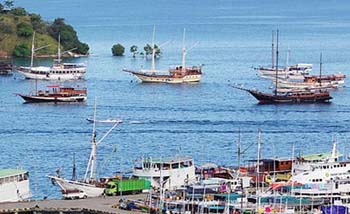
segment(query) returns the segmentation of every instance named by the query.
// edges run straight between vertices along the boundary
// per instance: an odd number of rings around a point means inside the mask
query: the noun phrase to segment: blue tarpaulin
[[[347,214],[349,213],[349,209],[347,207],[343,206],[340,206],[335,205],[331,206],[322,206],[321,209],[323,214]]]

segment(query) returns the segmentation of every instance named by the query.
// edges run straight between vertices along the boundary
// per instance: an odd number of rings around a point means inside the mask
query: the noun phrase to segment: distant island
[[[57,53],[58,42],[58,38],[60,34],[61,48],[63,50],[73,50],[67,53],[73,56],[77,56],[88,55],[89,51],[89,47],[86,43],[82,43],[79,39],[76,32],[72,26],[65,23],[64,18],[57,18],[52,22],[43,21],[39,14],[29,13],[22,7],[14,7],[14,4],[12,0],[6,0],[2,2],[0,0],[0,58],[23,57],[29,57],[31,53],[31,46],[33,34],[35,30],[35,45],[38,47],[48,45],[48,47],[35,52],[35,57],[55,57]]]

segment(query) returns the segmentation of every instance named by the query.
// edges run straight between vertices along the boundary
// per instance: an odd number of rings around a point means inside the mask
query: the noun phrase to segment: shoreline
[[[79,58],[88,57],[91,55],[89,54],[85,54],[87,55],[81,54],[71,54],[67,55],[61,56],[61,58]],[[58,57],[57,54],[45,54],[43,55],[38,55],[34,56],[34,59],[38,59],[53,58],[53,59]],[[0,55],[0,60],[6,60],[20,58],[18,59],[31,58],[29,57],[15,57],[11,55]]]
[[[129,213],[136,213],[117,208],[120,199],[126,196],[112,196],[104,197],[100,196],[102,197],[97,197],[84,199],[70,200],[56,199],[36,200],[17,202],[10,202],[0,203],[0,213],[13,213],[14,209],[17,213],[21,213],[20,210],[24,213],[28,213],[28,211],[46,211],[52,213],[49,211],[60,211],[63,213],[69,213],[74,210],[77,211],[89,210],[94,211],[97,213],[122,213],[120,214]],[[145,199],[146,195],[144,194],[138,194],[136,195],[127,195],[128,198],[135,199]]]

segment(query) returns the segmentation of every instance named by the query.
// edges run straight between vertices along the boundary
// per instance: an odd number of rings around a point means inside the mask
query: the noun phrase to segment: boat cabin
[[[19,182],[24,181],[29,179],[29,174],[27,171],[18,169],[3,169],[1,170],[0,171],[0,185],[2,185],[6,183]]]

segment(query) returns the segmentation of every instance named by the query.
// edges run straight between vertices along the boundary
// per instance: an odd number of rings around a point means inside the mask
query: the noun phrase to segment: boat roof
[[[330,153],[320,153],[316,154],[312,154],[300,156],[305,160],[311,161],[314,160],[322,160],[327,159],[332,157],[332,154]],[[341,154],[337,154],[337,157],[341,156]]]
[[[174,163],[184,161],[190,161],[194,160],[190,157],[185,157],[187,156],[180,157],[181,156],[177,157],[173,157],[159,158],[153,158],[143,160],[146,161],[151,160],[153,164],[154,163]]]
[[[26,173],[28,171],[21,169],[0,169],[0,178],[3,178],[17,175]]]

